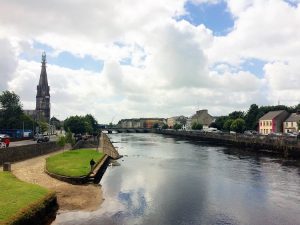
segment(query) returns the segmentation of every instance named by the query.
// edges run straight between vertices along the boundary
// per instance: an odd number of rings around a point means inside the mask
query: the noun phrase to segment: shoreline
[[[104,200],[103,197],[103,193],[100,185],[97,184],[75,185],[63,182],[55,179],[51,177],[44,172],[45,163],[45,159],[49,156],[64,151],[62,150],[56,152],[44,155],[23,161],[14,163],[12,165],[12,173],[19,179],[26,182],[37,184],[48,189],[56,192],[59,208],[58,213],[61,211],[74,211],[78,210],[89,211],[94,211],[99,209]]]

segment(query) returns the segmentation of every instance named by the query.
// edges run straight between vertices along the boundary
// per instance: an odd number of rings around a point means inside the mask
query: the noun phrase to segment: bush
[[[199,123],[196,123],[196,122],[192,124],[192,130],[202,130],[203,129],[203,125]]]

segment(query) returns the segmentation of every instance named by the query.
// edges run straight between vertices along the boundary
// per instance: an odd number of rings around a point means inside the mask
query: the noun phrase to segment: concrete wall
[[[242,149],[246,148],[247,149],[251,149],[254,151],[261,151],[281,155],[285,157],[296,158],[300,158],[300,141],[295,138],[271,137],[261,135],[253,136],[249,136],[241,134],[217,133],[200,132],[190,131],[185,131],[163,130],[156,130],[156,133],[178,136],[195,139],[196,140],[201,140],[217,144],[224,145],[234,145],[239,147]]]
[[[55,143],[57,142],[47,142],[45,143],[39,143],[28,145],[20,146],[5,148],[0,149],[0,165],[3,165],[4,162],[14,162],[23,160],[27,159],[46,154],[57,151],[62,148]]]

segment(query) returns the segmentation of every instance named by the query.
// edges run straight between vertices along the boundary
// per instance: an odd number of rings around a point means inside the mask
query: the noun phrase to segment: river
[[[108,167],[100,183],[104,194],[105,201],[97,211],[91,212],[60,212],[53,224],[74,225],[81,224],[96,225],[132,225],[136,224],[155,225],[223,224],[260,225],[270,224],[275,225],[295,225],[300,224],[300,167],[296,161],[282,159],[259,154],[255,154],[231,147],[213,146],[205,143],[156,134],[114,134],[109,136],[124,157],[119,160],[120,166]]]

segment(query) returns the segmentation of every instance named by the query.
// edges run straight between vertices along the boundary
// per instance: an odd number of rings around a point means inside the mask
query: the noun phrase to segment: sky
[[[0,92],[7,90],[13,91],[20,96],[24,109],[34,109],[36,93],[41,67],[41,55],[44,50],[47,55],[47,70],[51,99],[51,115],[63,120],[72,115],[92,114],[101,123],[115,123],[124,118],[188,116],[193,115],[198,109],[207,109],[212,116],[226,115],[235,110],[247,110],[251,104],[264,105],[277,105],[278,103],[292,106],[300,103],[300,0],[128,0],[119,1],[93,0],[57,0],[47,1],[29,0],[25,1],[13,0],[0,0]]]

